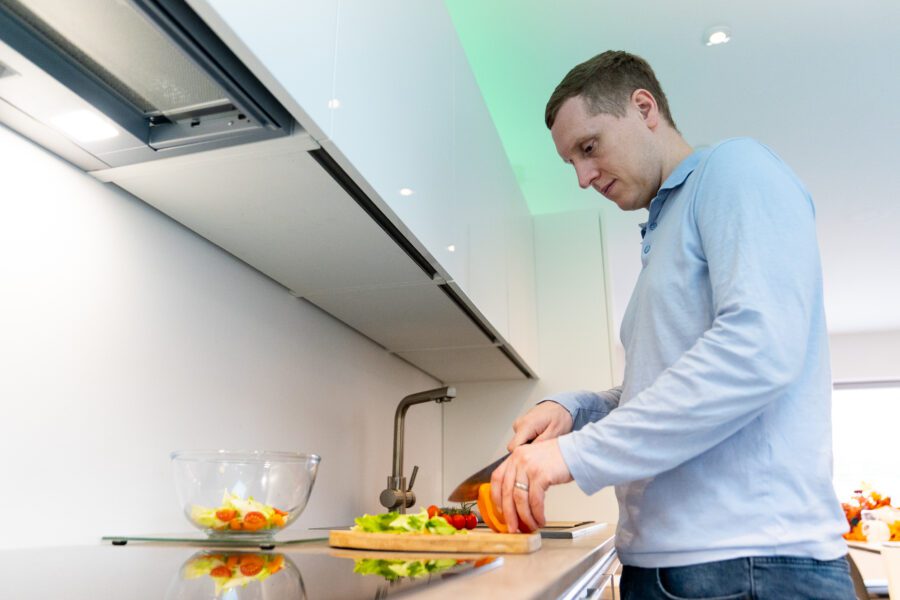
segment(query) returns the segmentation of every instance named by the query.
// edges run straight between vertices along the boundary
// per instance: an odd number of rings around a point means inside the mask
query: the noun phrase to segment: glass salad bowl
[[[223,538],[268,539],[295,521],[305,508],[313,487],[320,459],[318,455],[289,452],[210,450],[174,451],[171,456],[173,462],[177,494],[186,518],[196,527],[211,536]]]
[[[170,585],[165,600],[209,600],[213,598],[225,600],[261,600],[282,599],[303,600],[307,597],[301,575],[296,566],[284,554],[263,553],[202,551],[191,556],[182,566]]]

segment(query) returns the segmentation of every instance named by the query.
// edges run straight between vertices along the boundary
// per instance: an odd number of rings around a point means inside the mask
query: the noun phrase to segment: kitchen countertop
[[[477,576],[465,577],[423,590],[415,595],[416,600],[449,600],[463,597],[467,598],[539,599],[558,597],[571,586],[599,560],[613,550],[614,536],[614,527],[608,525],[599,532],[574,539],[543,539],[541,549],[531,554],[517,555],[503,555],[503,565]]]
[[[417,600],[474,599],[478,598],[531,599],[557,597],[573,585],[594,565],[613,550],[613,528],[608,526],[593,534],[574,539],[543,539],[540,551],[525,555],[501,555],[501,560],[483,567],[444,577],[432,576],[431,581],[409,582],[417,585],[389,584],[377,575],[362,576],[353,573],[353,565],[346,556],[396,559],[434,557],[438,555],[351,551],[330,548],[324,539],[296,545],[279,546],[271,553],[282,554],[301,580],[299,595],[289,576],[272,577],[264,583],[268,586],[281,586],[283,590],[266,589],[269,598],[365,598],[413,597]],[[215,598],[209,591],[202,593],[201,584],[212,590],[208,576],[190,580],[182,576],[186,565],[206,548],[181,544],[131,543],[122,547],[107,544],[0,551],[0,576],[6,596],[24,600],[64,597],[68,600],[111,600],[119,598],[165,600],[172,598]],[[443,555],[454,558],[469,559],[485,555]],[[226,592],[218,598],[238,598],[242,596]]]

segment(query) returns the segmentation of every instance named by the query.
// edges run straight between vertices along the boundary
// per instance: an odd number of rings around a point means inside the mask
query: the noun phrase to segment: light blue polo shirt
[[[847,527],[832,485],[830,370],[820,265],[812,200],[800,180],[770,149],[750,139],[731,139],[687,157],[669,176],[650,205],[640,249],[643,266],[620,328],[627,359],[623,386],[606,392],[569,392],[549,397],[572,412],[576,430],[558,439],[562,454],[577,484],[588,495],[615,484],[620,511],[616,545],[623,564],[645,567],[677,566],[746,556],[793,555],[829,560],[848,552],[841,535]]]

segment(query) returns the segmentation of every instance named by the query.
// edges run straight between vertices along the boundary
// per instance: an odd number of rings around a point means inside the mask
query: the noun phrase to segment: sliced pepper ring
[[[491,497],[491,483],[485,483],[479,486],[477,504],[483,520],[491,530],[500,533],[508,533],[508,528],[503,518],[495,509]]]

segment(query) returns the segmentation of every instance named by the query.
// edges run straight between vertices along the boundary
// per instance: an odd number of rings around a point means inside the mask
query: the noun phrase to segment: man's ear
[[[659,111],[657,103],[654,97],[648,90],[642,89],[636,89],[632,94],[631,99],[632,105],[638,110],[646,124],[651,130],[655,130],[659,123]]]

